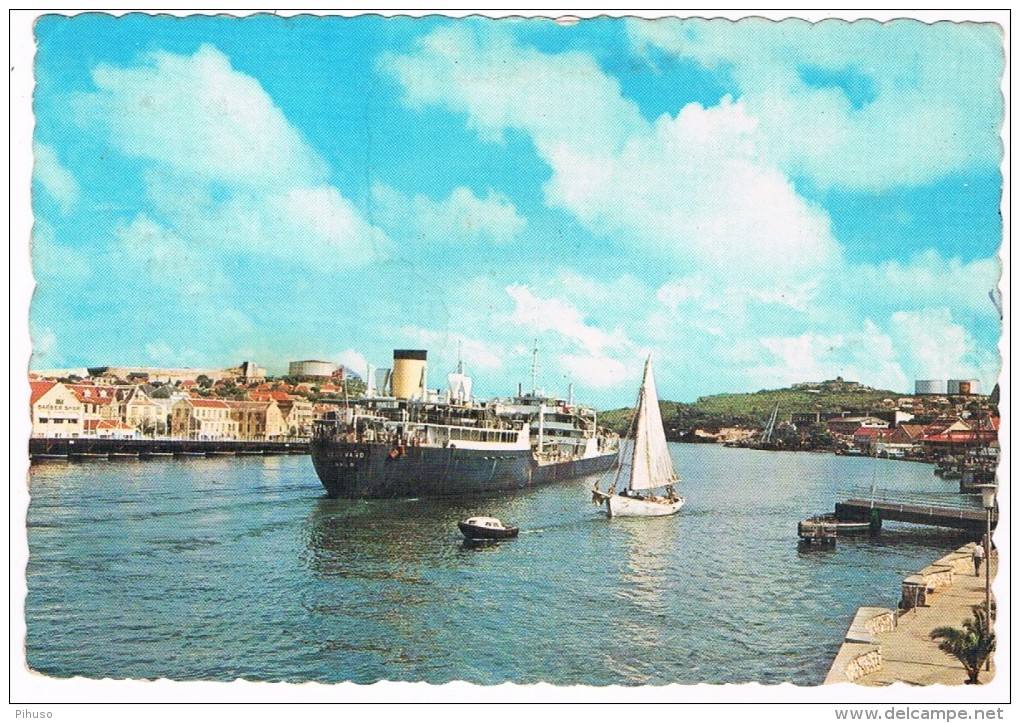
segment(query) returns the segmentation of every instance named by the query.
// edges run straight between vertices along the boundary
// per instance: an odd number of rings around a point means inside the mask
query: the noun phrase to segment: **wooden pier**
[[[979,534],[984,533],[986,522],[986,512],[981,506],[980,496],[975,499],[962,495],[944,496],[929,496],[882,490],[876,490],[874,495],[868,492],[839,495],[845,499],[834,506],[837,519],[851,521],[861,521],[872,520],[876,511],[880,521],[896,521],[914,524],[967,530]],[[992,516],[992,527],[996,525],[998,515],[996,509]]]

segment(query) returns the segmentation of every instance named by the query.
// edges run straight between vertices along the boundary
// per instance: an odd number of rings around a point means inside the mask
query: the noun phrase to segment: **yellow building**
[[[172,407],[171,426],[172,436],[190,439],[238,439],[238,422],[231,418],[231,409],[226,401],[212,399],[183,398]]]
[[[238,425],[238,438],[248,440],[272,440],[287,435],[287,424],[276,400],[272,399],[268,401],[227,401],[230,411],[230,416]]]

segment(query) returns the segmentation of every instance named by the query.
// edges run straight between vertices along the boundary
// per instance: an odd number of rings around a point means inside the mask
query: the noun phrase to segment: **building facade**
[[[230,407],[227,402],[220,400],[192,398],[185,398],[177,402],[173,407],[171,422],[171,432],[173,436],[189,439],[236,439],[238,435],[238,422],[231,418]]]
[[[58,382],[35,381],[30,383],[31,389],[30,401],[32,421],[32,436],[50,438],[81,437],[84,433],[85,408],[70,388]]]

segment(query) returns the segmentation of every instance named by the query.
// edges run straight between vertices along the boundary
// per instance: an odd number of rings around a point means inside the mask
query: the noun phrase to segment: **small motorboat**
[[[515,526],[506,526],[498,519],[491,517],[483,517],[479,516],[458,522],[458,527],[467,540],[494,540],[514,538],[518,535],[519,528]]]

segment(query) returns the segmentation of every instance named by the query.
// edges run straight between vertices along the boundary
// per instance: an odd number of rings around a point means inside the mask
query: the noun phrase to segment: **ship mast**
[[[537,357],[538,353],[537,338],[535,338],[534,343],[532,363],[531,367],[532,385],[532,395],[537,397]]]

